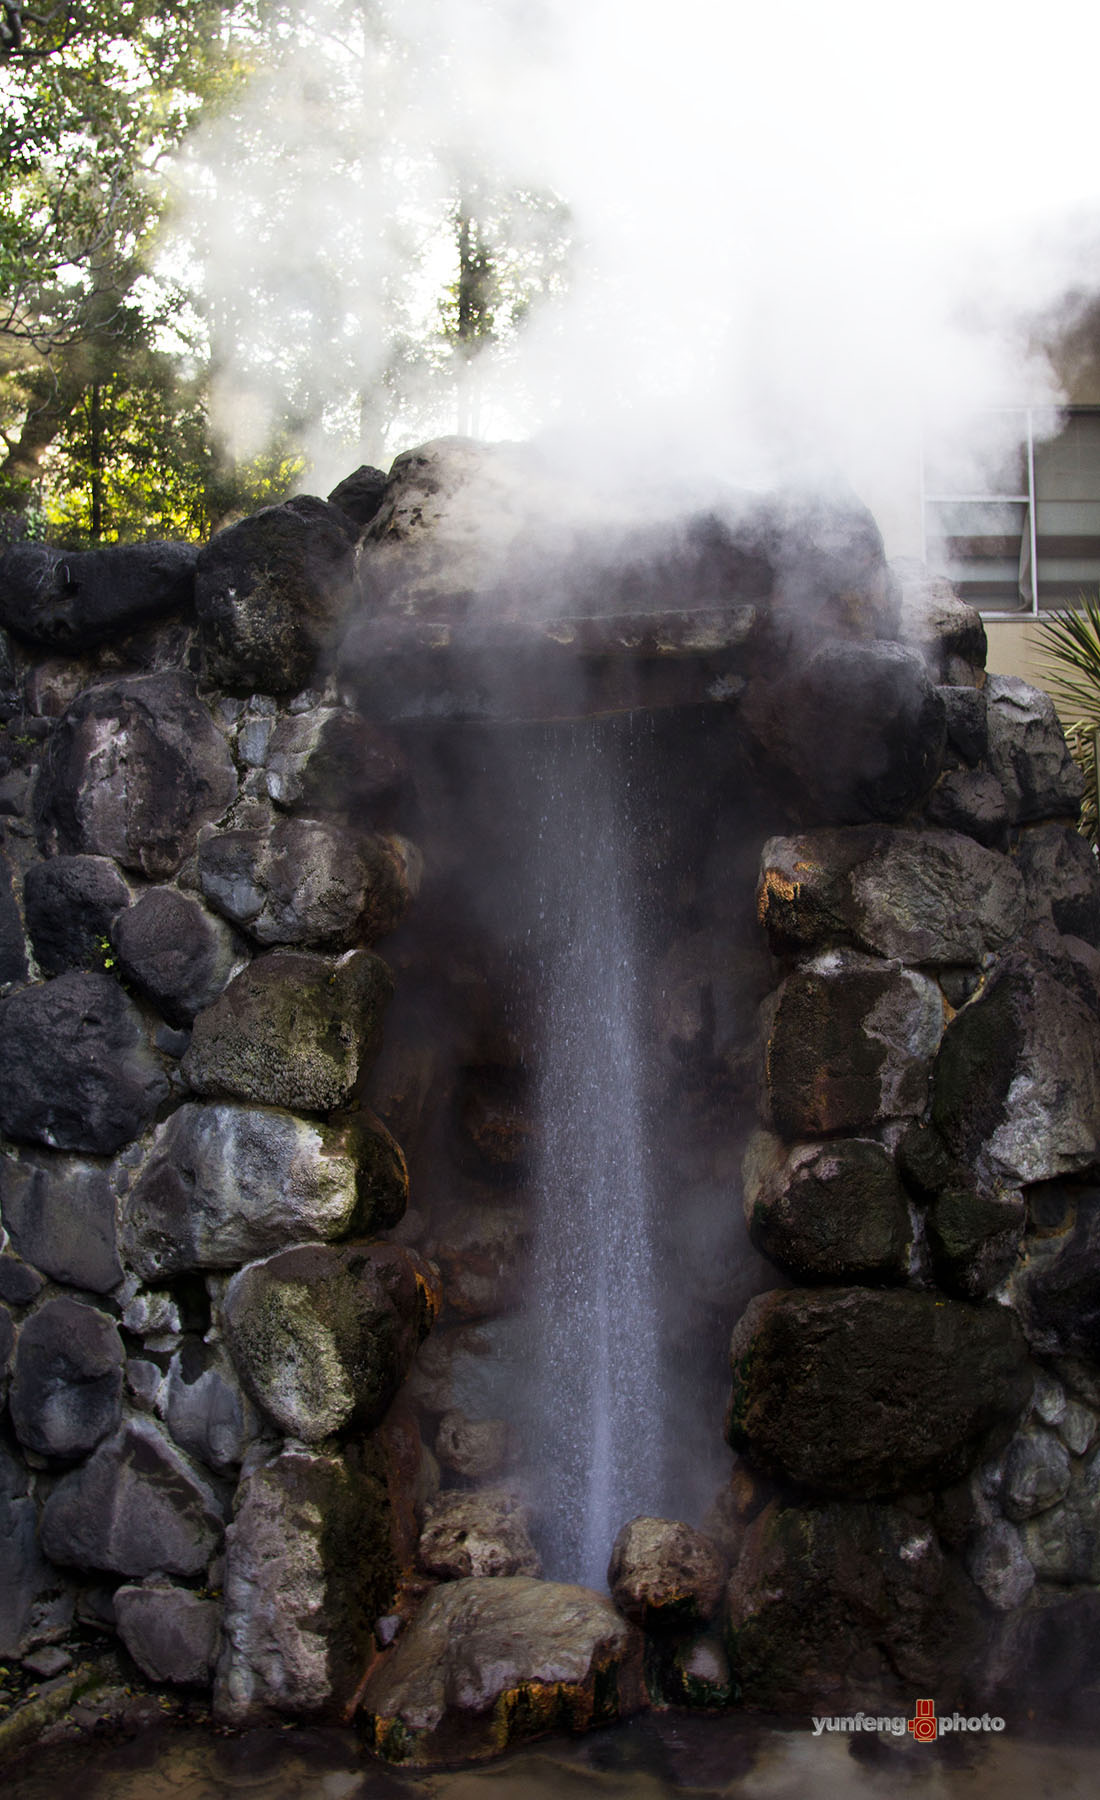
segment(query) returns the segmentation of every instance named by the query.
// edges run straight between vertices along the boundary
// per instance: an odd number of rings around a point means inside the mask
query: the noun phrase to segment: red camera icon
[[[929,1742],[934,1740],[938,1733],[934,1701],[930,1699],[918,1699],[915,1703],[915,1716],[908,1721],[907,1728],[915,1740],[921,1742]]]

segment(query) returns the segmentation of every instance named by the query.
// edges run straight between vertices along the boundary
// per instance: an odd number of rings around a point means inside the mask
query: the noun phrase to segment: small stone
[[[166,1583],[144,1586],[123,1585],[115,1591],[114,1604],[118,1631],[129,1654],[152,1682],[198,1686],[209,1686],[219,1650],[221,1609],[217,1602]]]
[[[493,1479],[505,1470],[514,1457],[513,1433],[505,1420],[497,1419],[470,1419],[460,1412],[451,1410],[440,1422],[435,1442],[435,1453],[443,1466],[467,1480],[480,1481]]]
[[[8,1304],[21,1307],[30,1304],[45,1285],[43,1276],[33,1267],[18,1257],[5,1252],[0,1255],[0,1300]],[[0,1214],[5,1210],[0,1203]]]
[[[40,969],[47,975],[58,975],[70,970],[103,971],[109,947],[109,935],[116,918],[130,905],[131,893],[116,864],[109,857],[88,855],[58,856],[31,865],[24,876],[24,897],[28,930]]]
[[[1092,1443],[1096,1433],[1098,1421],[1095,1412],[1076,1401],[1069,1401],[1058,1424],[1058,1433],[1069,1450],[1076,1456],[1084,1455]]]
[[[72,1656],[57,1645],[47,1645],[22,1658],[22,1668],[35,1679],[49,1680],[58,1675],[72,1665]]]
[[[1049,1432],[1034,1432],[1020,1435],[1012,1441],[1006,1456],[1002,1501],[1003,1508],[1009,1519],[1017,1523],[1043,1512],[1065,1496],[1070,1482],[1069,1456],[1063,1444]]]
[[[231,979],[245,967],[250,957],[244,943],[224,921],[210,914],[197,898],[163,886],[146,891],[133,906],[117,918],[111,936],[122,972],[174,1026],[189,1026],[196,1014],[215,1001]]]
[[[417,1553],[418,1563],[427,1573],[445,1580],[476,1576],[542,1575],[540,1560],[530,1538],[531,1509],[504,1489],[484,1489],[473,1492],[446,1492],[428,1504]]]
[[[122,1371],[125,1358],[122,1343],[113,1321],[94,1308],[66,1297],[48,1301],[24,1323],[20,1335],[10,1394],[11,1419],[22,1446],[42,1456],[68,1461],[84,1455],[118,1426],[121,1418]]]
[[[672,1628],[689,1631],[706,1625],[719,1605],[728,1568],[717,1546],[701,1533],[680,1521],[637,1517],[622,1528],[615,1541],[608,1570],[608,1584],[619,1611],[645,1629]]]

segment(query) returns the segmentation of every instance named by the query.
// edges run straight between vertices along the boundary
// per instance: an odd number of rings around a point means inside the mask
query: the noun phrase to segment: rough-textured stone
[[[949,1183],[934,1199],[927,1215],[927,1236],[935,1274],[947,1291],[966,1299],[983,1299],[995,1291],[1011,1272],[1021,1251],[1026,1223],[1026,1206],[1020,1193],[1002,1188],[988,1190],[972,1178]]]
[[[1018,1531],[1006,1521],[997,1519],[991,1522],[968,1546],[965,1560],[967,1571],[990,1605],[998,1611],[1011,1612],[1022,1604],[1035,1584],[1035,1572],[1024,1552]]]
[[[996,775],[983,768],[949,769],[943,773],[928,799],[925,810],[929,821],[936,826],[973,837],[980,843],[995,846],[1003,843],[1010,818],[1010,808],[1002,785]]]
[[[1010,1445],[1004,1459],[1004,1472],[1000,1495],[1003,1510],[1011,1521],[1018,1523],[1046,1510],[1066,1495],[1070,1481],[1070,1460],[1066,1448],[1053,1433],[1039,1430],[1019,1434]]]
[[[215,1710],[220,1721],[237,1724],[267,1713],[343,1716],[372,1655],[371,1625],[391,1605],[397,1573],[389,1543],[389,1511],[384,1472],[370,1450],[339,1455],[311,1452],[295,1445],[247,1470],[238,1490],[234,1520],[227,1532],[224,1623],[225,1641],[215,1687]]]
[[[146,1676],[154,1682],[209,1687],[219,1648],[221,1610],[218,1602],[165,1582],[148,1586],[122,1585],[114,1594],[115,1623],[125,1647]]]
[[[1014,854],[1024,882],[1030,914],[1034,918],[1050,917],[1058,932],[1081,939],[1095,946],[1100,945],[1100,866],[1087,840],[1071,827],[1050,823],[1030,826],[1019,832]]]
[[[1022,951],[1007,955],[991,974],[981,994],[960,1011],[947,1027],[934,1072],[932,1117],[940,1133],[959,1162],[971,1167],[982,1157],[1007,1185],[1028,1184],[1084,1168],[1096,1161],[1100,1122],[1100,1020],[1074,988],[1074,971]]]
[[[112,925],[120,912],[130,905],[131,894],[115,863],[105,856],[58,856],[29,867],[24,878],[24,896],[28,931],[40,969],[47,975],[57,975],[69,970],[103,970]]]
[[[123,1272],[118,1256],[115,1199],[109,1175],[101,1162],[36,1152],[0,1157],[0,1215],[17,1251],[43,1273],[62,1283],[96,1293],[107,1293],[121,1281]]]
[[[762,778],[782,796],[799,819],[816,825],[890,821],[903,818],[927,795],[939,773],[946,742],[945,709],[917,653],[893,643],[828,643],[778,676],[754,679],[740,713]]]
[[[191,1269],[236,1267],[296,1242],[334,1239],[348,1234],[359,1219],[356,1128],[346,1123],[328,1126],[270,1108],[186,1103],[155,1131],[150,1152],[122,1205],[121,1238],[128,1262],[146,1282],[159,1282]]]
[[[389,1244],[294,1247],[244,1269],[228,1285],[224,1305],[230,1348],[243,1384],[262,1409],[289,1435],[313,1443],[354,1424],[367,1431],[380,1422],[438,1310],[439,1294],[433,1270],[407,1249]]]
[[[63,1478],[48,1496],[41,1518],[41,1544],[47,1556],[56,1564],[110,1572],[137,1579],[159,1572],[187,1577],[203,1572],[222,1540],[221,1508],[215,1493],[150,1419],[130,1419],[79,1468]]]
[[[360,531],[372,520],[380,507],[387,483],[387,475],[377,468],[363,464],[337,484],[327,497],[329,503],[345,514]]]
[[[127,677],[85,690],[65,713],[51,737],[35,796],[41,847],[48,852],[90,853],[114,857],[123,866],[158,880],[173,875],[194,848],[200,826],[221,816],[237,794],[237,780],[226,743],[196,695],[193,679],[177,672]]]
[[[38,1270],[14,1255],[5,1252],[0,1255],[0,1301],[8,1305],[22,1307],[32,1303],[45,1284],[44,1279]]]
[[[16,1333],[14,1320],[6,1305],[0,1305],[0,1408],[6,1401],[16,1342]]]
[[[115,980],[106,974],[72,973],[17,991],[0,1001],[0,1128],[13,1139],[59,1149],[109,1155],[136,1136],[149,1124],[170,1092],[167,1078],[148,1044],[140,1013]]]
[[[791,975],[780,987],[766,1050],[766,1080],[772,1121],[780,1135],[789,1139],[860,1128],[882,1120],[921,1113],[927,1102],[930,1067],[943,1030],[943,1001],[936,983],[921,974],[846,950],[823,954]]]
[[[310,815],[344,811],[357,818],[368,817],[391,803],[406,781],[406,760],[397,742],[377,726],[344,708],[319,707],[278,720],[265,755],[265,784],[270,798],[280,807],[295,808]]]
[[[1100,1455],[1095,1455],[1071,1466],[1069,1483],[1063,1498],[1025,1519],[1019,1527],[1022,1547],[1039,1581],[1100,1584]]]
[[[373,941],[397,927],[419,883],[420,859],[406,839],[357,833],[331,821],[279,817],[272,829],[227,830],[205,839],[198,863],[203,892],[210,905],[264,946],[292,943],[338,950]]]
[[[844,945],[913,965],[981,964],[1006,947],[1018,933],[1024,918],[1024,888],[1019,872],[1008,859],[956,833],[859,827],[770,840],[763,853],[758,910],[775,952],[815,950]]]
[[[505,1489],[484,1489],[472,1492],[447,1491],[428,1504],[417,1550],[418,1563],[428,1574],[446,1580],[470,1577],[541,1576],[541,1563],[530,1538],[531,1513],[529,1507]]]
[[[6,851],[0,846],[0,987],[25,982],[28,972],[23,923],[14,892],[15,877],[10,859]]]
[[[0,1658],[21,1657],[35,1644],[64,1632],[73,1615],[73,1596],[60,1573],[45,1560],[38,1543],[37,1510],[30,1491],[30,1475],[25,1465],[13,1455],[0,1439]]]
[[[441,1270],[447,1306],[457,1316],[470,1319],[493,1317],[521,1302],[526,1255],[533,1227],[530,1208],[501,1199],[494,1203],[473,1199],[459,1207],[428,1241],[426,1252]]]
[[[464,1479],[476,1482],[490,1480],[502,1474],[514,1457],[515,1447],[513,1434],[506,1421],[498,1418],[470,1418],[456,1409],[447,1412],[440,1422],[435,1441],[435,1454],[443,1466]]]
[[[967,686],[943,685],[938,690],[945,706],[947,723],[948,753],[960,759],[962,764],[972,768],[981,764],[988,751],[988,727],[986,698],[983,690]]]
[[[237,691],[288,694],[306,687],[322,664],[349,600],[354,527],[341,511],[312,496],[302,496],[280,505],[267,507],[220,532],[198,553],[195,592],[207,680]]]
[[[876,1704],[939,1684],[953,1693],[968,1691],[980,1641],[977,1597],[963,1573],[946,1557],[928,1524],[896,1508],[863,1504],[795,1508],[773,1501],[749,1528],[727,1590],[727,1643],[733,1675],[744,1702],[771,1710],[824,1713],[844,1712],[859,1704],[874,1711]]]
[[[989,734],[988,765],[1005,792],[1010,818],[1015,823],[1051,818],[1076,819],[1083,791],[1083,776],[1071,757],[1052,699],[1045,693],[1015,676],[991,675],[985,685]]]
[[[455,1581],[434,1590],[393,1650],[369,1677],[358,1717],[374,1749],[391,1762],[413,1765],[490,1756],[519,1741],[555,1730],[583,1730],[624,1716],[645,1704],[641,1634],[616,1611],[609,1598],[589,1589],[519,1576]]]
[[[193,602],[196,547],[185,543],[151,542],[77,551],[26,542],[9,548],[0,561],[0,622],[31,644],[70,653],[94,646],[138,626],[189,608]]]
[[[24,1323],[20,1335],[10,1395],[12,1421],[21,1444],[40,1455],[63,1460],[74,1460],[90,1451],[120,1424],[124,1349],[114,1322],[96,1309],[65,1297],[48,1301]]]
[[[174,1025],[188,1026],[199,1011],[212,1004],[248,960],[248,949],[228,924],[211,914],[196,897],[165,886],[148,891],[116,919],[110,935],[122,974]]]
[[[613,1545],[607,1579],[614,1601],[624,1615],[647,1630],[665,1628],[692,1630],[707,1624],[721,1600],[727,1569],[724,1557],[709,1537],[682,1522],[641,1516],[629,1521],[620,1531]]]
[[[991,1440],[1005,1440],[1030,1397],[1031,1379],[1022,1332],[1013,1313],[996,1305],[975,1307],[924,1292],[841,1288],[824,1290],[776,1290],[752,1300],[734,1331],[730,1353],[733,1387],[728,1420],[729,1442],[762,1470],[824,1493],[864,1496],[893,1493],[924,1484],[943,1486],[969,1468]]]
[[[1017,1280],[1017,1300],[1028,1334],[1036,1349],[1042,1353],[1086,1358],[1091,1362],[1100,1361],[1100,1189],[1083,1188],[1072,1229],[1052,1242],[1041,1255],[1037,1245]]]
[[[805,1282],[903,1281],[907,1274],[913,1234],[908,1205],[891,1157],[881,1144],[869,1139],[845,1138],[796,1146],[788,1150],[769,1134],[757,1133],[750,1142],[743,1170],[745,1215],[754,1244],[766,1256]]]
[[[195,1337],[185,1337],[180,1349],[173,1354],[160,1396],[164,1418],[173,1439],[181,1448],[218,1473],[231,1473],[243,1460],[248,1446],[260,1433],[260,1421],[243,1391],[230,1361],[218,1346],[208,1347]]]
[[[891,563],[890,570],[898,588],[899,610],[898,636],[901,642],[919,651],[936,683],[975,683],[985,667],[987,648],[986,633],[980,614],[960,599],[950,581],[932,574],[916,559],[902,558]]]
[[[260,958],[232,981],[217,1001],[196,1018],[191,1046],[181,1065],[185,1076],[197,1093],[312,1111],[327,1112],[346,1101],[376,1052],[383,1012],[394,986],[387,965],[368,951],[353,951],[334,962],[305,952],[275,951]]]

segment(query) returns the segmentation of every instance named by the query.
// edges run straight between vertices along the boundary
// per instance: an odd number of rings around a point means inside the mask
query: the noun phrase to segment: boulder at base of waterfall
[[[151,1419],[138,1418],[129,1420],[79,1468],[61,1479],[48,1495],[41,1517],[41,1544],[46,1554],[54,1563],[141,1579],[156,1572],[191,1577],[203,1572],[222,1541],[221,1503],[208,1482],[192,1467]]]
[[[727,1571],[726,1559],[708,1537],[683,1522],[640,1516],[628,1522],[618,1534],[612,1550],[607,1579],[615,1603],[624,1615],[647,1630],[669,1628],[684,1631],[696,1630],[708,1622],[719,1604]]]
[[[148,1586],[123,1585],[114,1594],[114,1616],[120,1637],[131,1656],[151,1682],[209,1687],[218,1653],[221,1609],[217,1601],[164,1582]]]
[[[513,1577],[458,1579],[431,1592],[410,1626],[367,1680],[358,1720],[373,1748],[388,1761],[410,1767],[490,1757],[518,1742],[552,1732],[585,1730],[623,1717],[645,1705],[642,1634],[618,1612],[609,1598],[584,1587]]]
[[[862,1497],[947,1485],[970,1468],[990,1447],[1006,1442],[1032,1391],[1025,1339],[1013,1312],[998,1305],[975,1306],[941,1298],[933,1292],[836,1288],[772,1290],[753,1299],[734,1330],[730,1351],[732,1390],[728,1420],[728,1442],[764,1472],[822,1493]]]
[[[418,1565],[427,1573],[445,1581],[468,1577],[540,1576],[542,1566],[530,1538],[531,1509],[506,1489],[482,1489],[474,1492],[449,1490],[428,1503],[417,1552]]]
[[[373,1653],[372,1625],[392,1604],[398,1574],[390,1545],[390,1514],[384,1462],[375,1447],[360,1444],[335,1455],[291,1445],[246,1469],[237,1492],[234,1520],[227,1530],[224,1593],[224,1647],[218,1668],[213,1707],[219,1722],[237,1725],[272,1714],[343,1718]]]
[[[239,1271],[228,1287],[224,1304],[230,1348],[243,1384],[264,1412],[288,1435],[311,1444],[353,1425],[371,1431],[381,1420],[438,1311],[440,1300],[435,1269],[398,1244],[298,1245]]]

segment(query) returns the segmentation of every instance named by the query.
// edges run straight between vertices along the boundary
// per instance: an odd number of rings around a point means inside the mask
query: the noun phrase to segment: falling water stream
[[[661,1510],[663,1414],[655,1272],[651,1132],[646,1114],[641,1019],[645,910],[636,865],[645,796],[639,767],[647,727],[626,718],[548,729],[531,748],[528,773],[534,910],[530,933],[536,976],[536,1088],[541,1130],[536,1179],[536,1216],[531,1299],[532,1366],[526,1431],[539,1482],[545,1574],[603,1587],[614,1536],[630,1516]]]

